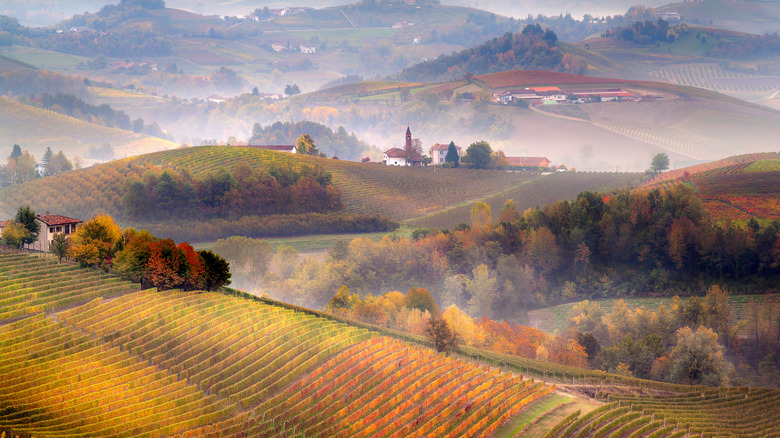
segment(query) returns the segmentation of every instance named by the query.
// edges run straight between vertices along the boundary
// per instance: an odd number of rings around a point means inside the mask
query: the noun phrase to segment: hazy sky
[[[441,0],[443,4],[474,7],[507,16],[520,17],[539,14],[554,15],[569,13],[579,18],[585,13],[595,16],[623,14],[630,7],[639,3],[648,6],[657,6],[669,3],[669,0],[644,0],[640,2],[636,0]],[[104,0],[0,0],[0,14],[15,16],[25,25],[49,25],[70,17],[75,13],[94,12],[109,3],[117,4],[119,0],[112,1]],[[233,15],[244,15],[259,7],[267,6],[271,7],[302,6],[321,7],[353,3],[358,0],[294,0],[272,1],[250,0],[166,0],[166,6],[174,8],[188,10],[204,14]]]

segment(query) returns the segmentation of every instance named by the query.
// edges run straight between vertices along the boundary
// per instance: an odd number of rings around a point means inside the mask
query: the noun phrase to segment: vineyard
[[[76,217],[87,218],[100,210],[117,216],[121,203],[121,186],[126,177],[139,177],[144,168],[128,166],[130,163],[186,169],[196,176],[202,176],[223,168],[231,168],[242,162],[256,168],[266,168],[274,163],[299,168],[304,165],[320,165],[333,174],[333,183],[341,190],[346,212],[380,214],[399,220],[419,216],[463,202],[474,202],[503,189],[534,179],[536,175],[486,170],[394,167],[377,164],[367,164],[274,152],[256,148],[236,147],[195,147],[166,151],[125,159],[79,171],[75,171],[1,189],[0,211],[10,216],[21,203],[30,203],[34,209],[54,211]]]
[[[0,254],[0,323],[22,318],[34,314],[85,303],[99,297],[110,297],[138,289],[137,285],[123,280],[116,276],[96,271],[86,271],[71,265],[58,264],[52,259],[32,257],[21,254]]]
[[[98,147],[107,142],[114,148],[117,155],[125,155],[149,152],[176,147],[172,142],[129,131],[96,125],[50,111],[22,104],[4,97],[0,101],[0,135],[7,144],[18,143],[40,158],[45,148],[50,145],[54,150],[62,149],[68,156],[77,155],[85,156],[89,147]]]
[[[65,436],[310,436],[482,436],[490,433],[533,401],[553,391],[554,387],[484,365],[439,355],[429,349],[380,336],[375,333],[304,312],[222,294],[146,291],[126,293],[110,300],[99,297],[76,308],[52,298],[42,306],[57,313],[35,315],[0,327],[0,430],[8,435]],[[29,284],[41,275],[29,265],[37,259],[22,255],[5,255],[0,260],[15,284]],[[30,286],[33,292],[46,286]],[[39,310],[30,308],[25,315]]]
[[[735,387],[709,390],[687,394],[671,395],[639,396],[609,395],[611,402],[582,416],[577,412],[569,416],[547,433],[546,438],[565,437],[723,437],[769,437],[780,436],[776,423],[780,415],[780,390],[772,389]]]
[[[764,76],[735,72],[726,69],[718,63],[697,63],[695,64],[679,64],[663,68],[650,72],[651,75],[663,81],[688,86],[707,89],[727,94],[758,94],[767,96],[778,89],[778,77]]]
[[[589,191],[606,192],[633,186],[639,184],[644,175],[639,173],[610,173],[566,172],[532,179],[503,191],[489,196],[481,200],[490,205],[494,218],[497,218],[507,199],[513,199],[520,212],[536,207],[540,207],[561,200],[575,198],[581,191]],[[453,227],[459,223],[468,223],[470,219],[469,213],[474,203],[466,203],[432,214],[410,220],[410,224],[415,226],[441,228]]]
[[[778,153],[758,153],[738,156],[668,172],[663,173],[644,185],[641,190],[657,188],[667,189],[687,180],[697,189],[707,211],[716,219],[731,220],[749,219],[753,217],[767,219],[780,219],[780,173],[777,166]]]

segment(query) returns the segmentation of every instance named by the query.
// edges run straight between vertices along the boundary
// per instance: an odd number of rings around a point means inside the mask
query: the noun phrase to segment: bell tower
[[[406,148],[406,150],[410,150],[412,145],[412,135],[409,127],[407,127],[405,144]]]

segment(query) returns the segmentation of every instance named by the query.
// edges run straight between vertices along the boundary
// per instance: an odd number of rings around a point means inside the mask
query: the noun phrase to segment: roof
[[[3,228],[9,225],[12,221],[11,220],[7,220],[5,221],[0,221],[0,228]]]
[[[49,226],[53,226],[66,224],[79,223],[84,222],[81,220],[72,218],[60,215],[55,215],[47,214],[47,215],[36,217],[44,223]]]
[[[406,158],[406,152],[402,149],[395,147],[385,151],[385,155],[390,158]]]
[[[448,150],[449,146],[449,143],[445,143],[443,144],[439,143],[435,143],[430,149],[431,150]],[[462,148],[456,145],[456,149],[459,150]]]
[[[529,87],[529,89],[534,91],[535,92],[539,93],[550,92],[559,92],[563,91],[559,88],[557,87]]]
[[[252,147],[275,151],[290,152],[295,148],[295,145],[249,145]]]
[[[511,166],[542,166],[544,161],[550,162],[550,160],[545,157],[505,157]]]

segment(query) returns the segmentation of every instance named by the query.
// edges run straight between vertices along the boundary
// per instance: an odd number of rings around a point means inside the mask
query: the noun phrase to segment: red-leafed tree
[[[187,290],[196,290],[205,288],[206,278],[206,271],[200,256],[188,242],[183,242],[178,245],[178,249],[182,251],[183,255],[189,266],[188,272],[183,284],[183,288]]]
[[[147,266],[147,277],[154,286],[162,290],[182,287],[188,275],[188,267],[187,260],[183,251],[170,239],[166,239],[155,242],[151,246],[151,254]]]

